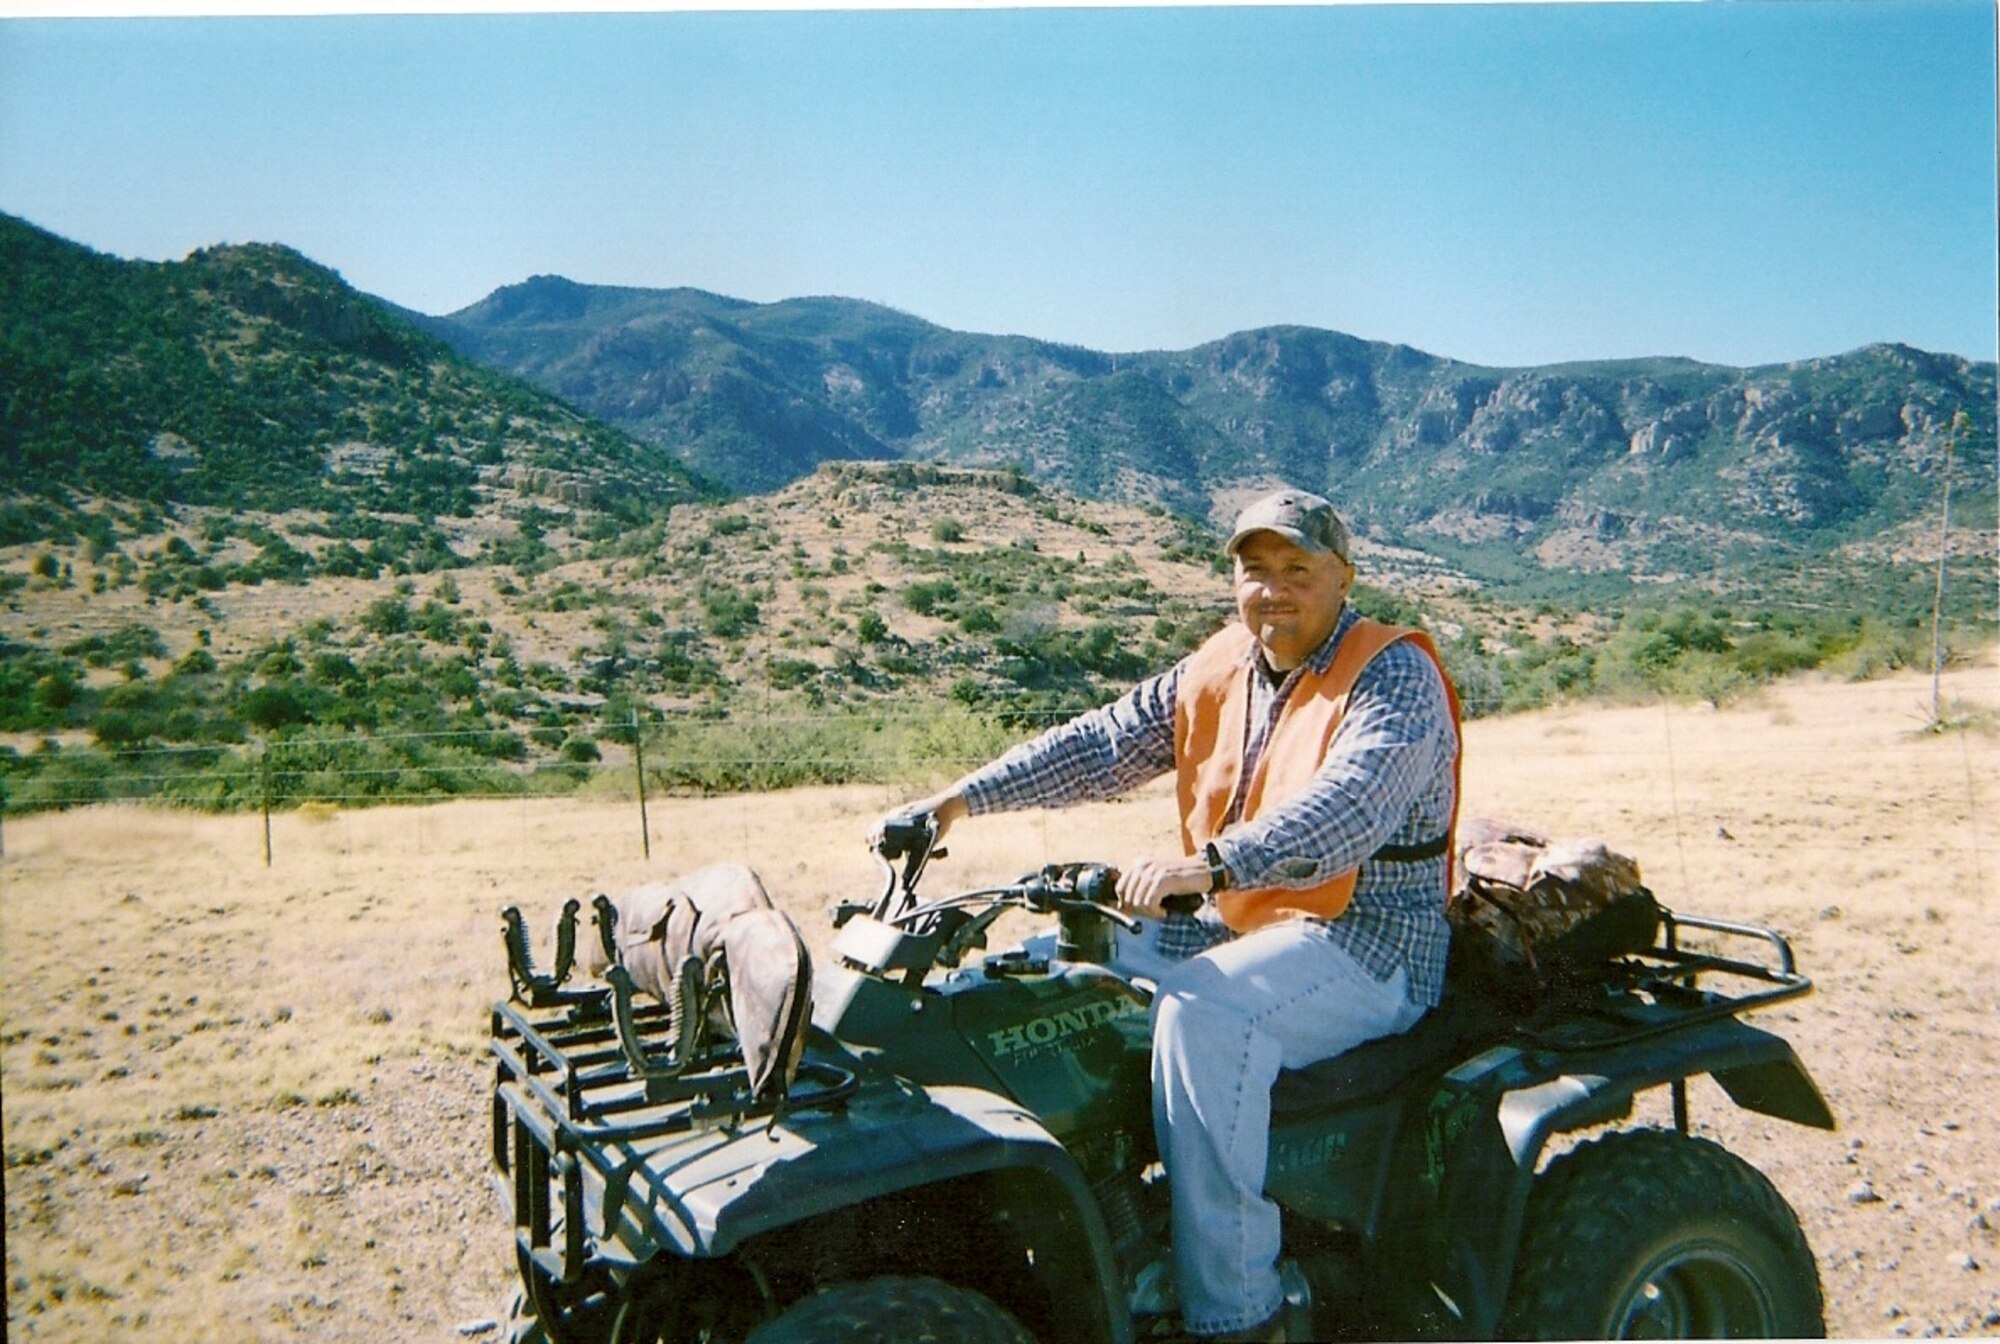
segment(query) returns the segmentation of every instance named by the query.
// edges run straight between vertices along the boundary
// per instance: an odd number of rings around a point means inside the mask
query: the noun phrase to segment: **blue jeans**
[[[1175,1270],[1186,1328],[1207,1335],[1245,1329],[1272,1317],[1280,1306],[1280,1210],[1263,1192],[1268,1156],[1271,1090],[1281,1069],[1304,1066],[1412,1026],[1426,1009],[1409,998],[1405,971],[1378,982],[1328,939],[1324,925],[1301,918],[1256,931],[1180,963],[1161,975],[1153,1008],[1153,1105],[1156,1134],[1170,1183]]]

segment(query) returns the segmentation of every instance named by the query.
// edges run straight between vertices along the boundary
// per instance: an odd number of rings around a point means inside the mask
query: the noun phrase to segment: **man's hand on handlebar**
[[[1193,895],[1197,899],[1209,891],[1211,877],[1207,863],[1202,857],[1178,858],[1170,859],[1139,859],[1128,864],[1122,871],[1117,888],[1120,906],[1131,913],[1158,919],[1164,914],[1164,903],[1168,897]]]
[[[941,843],[952,823],[968,814],[967,804],[961,794],[949,789],[899,808],[876,821],[868,835],[869,848],[877,852],[881,851],[886,831],[894,824],[915,822],[927,815],[935,819],[936,827],[935,843]]]

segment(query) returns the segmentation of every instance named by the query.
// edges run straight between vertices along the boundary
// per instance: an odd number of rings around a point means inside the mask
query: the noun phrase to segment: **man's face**
[[[1256,635],[1273,669],[1283,672],[1296,667],[1331,634],[1354,575],[1353,567],[1332,552],[1309,552],[1275,532],[1256,532],[1245,538],[1236,551],[1235,584],[1237,611],[1247,627]]]

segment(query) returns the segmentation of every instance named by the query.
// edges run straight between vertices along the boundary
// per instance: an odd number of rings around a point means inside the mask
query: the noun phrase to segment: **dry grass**
[[[502,1315],[511,1271],[506,1234],[484,1176],[485,1007],[503,987],[496,911],[517,902],[541,917],[563,899],[726,858],[753,862],[823,950],[829,901],[873,889],[864,828],[902,795],[878,789],[813,789],[766,797],[653,801],[653,861],[647,863],[632,803],[504,801],[356,812],[315,809],[277,817],[267,870],[258,819],[108,808],[10,822],[0,872],[0,950],[8,966],[0,1058],[5,1083],[8,1318],[13,1339],[92,1340],[137,1329],[164,1338],[444,1340],[457,1322]],[[2000,1149],[1990,1117],[2000,1090],[2000,965],[1989,930],[2000,889],[2000,840],[1988,814],[2000,780],[1992,723],[2000,692],[1988,666],[1950,678],[1965,729],[1926,733],[1927,682],[1796,683],[1735,709],[1575,709],[1475,723],[1468,734],[1467,809],[1605,837],[1637,856],[1669,906],[1781,925],[1821,993],[1767,1017],[1796,1041],[1844,1124],[1830,1137],[1733,1111],[1713,1088],[1696,1090],[1696,1122],[1768,1170],[1800,1212],[1822,1261],[1834,1334],[1974,1333],[2000,1326]],[[1119,858],[1172,841],[1171,798],[1159,788],[1118,804],[964,824],[934,882],[969,882],[1061,858]],[[1853,1201],[1864,1180],[1880,1200]]]

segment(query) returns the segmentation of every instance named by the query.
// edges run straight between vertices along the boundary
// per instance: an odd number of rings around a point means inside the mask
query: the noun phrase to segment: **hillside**
[[[583,415],[519,380],[460,358],[441,342],[294,251],[274,245],[217,247],[165,264],[113,260],[0,214],[0,463],[14,499],[0,536],[18,537],[45,523],[48,508],[97,495],[141,510],[189,506],[267,512],[308,509],[324,513],[335,528],[361,514],[438,518],[501,517],[536,501],[644,517],[633,501],[668,502],[704,491],[677,459]],[[21,496],[46,507],[23,512]]]
[[[0,732],[12,732],[21,776],[64,775],[59,801],[92,795],[77,752],[50,753],[44,741],[133,753],[193,743],[188,767],[211,775],[253,740],[418,733],[446,738],[469,775],[447,792],[521,788],[540,764],[587,763],[629,735],[632,720],[704,722],[959,710],[1025,723],[1094,703],[1206,635],[1228,610],[1211,534],[1181,518],[1047,492],[1015,474],[879,464],[835,464],[778,494],[745,501],[679,503],[653,523],[597,534],[581,511],[544,509],[466,562],[421,571],[402,561],[357,574],[337,559],[345,542],[316,535],[317,514],[252,515],[185,506],[153,536],[102,548],[86,537],[0,547]],[[415,747],[380,765],[379,792],[437,787],[398,772],[423,761]],[[288,572],[263,575],[261,557],[280,552],[302,557]],[[746,783],[742,773],[663,781],[704,787]],[[198,795],[225,806],[243,802],[241,782]],[[439,522],[458,549],[479,520]]]
[[[850,377],[820,370],[775,423],[807,423],[809,384],[871,406],[866,418],[820,420],[825,460],[769,492],[730,500],[673,456],[464,356],[323,268],[278,246],[217,248],[169,264],[119,262],[0,218],[0,467],[0,783],[18,808],[153,795],[206,805],[579,788],[621,756],[639,724],[656,742],[647,769],[663,786],[720,789],[867,776],[888,724],[904,735],[898,768],[950,758],[1103,699],[1202,639],[1230,607],[1209,510],[1226,510],[1275,472],[1302,471],[1305,438],[1251,412],[1345,377],[1382,407],[1435,403],[1437,380],[1478,375],[1412,351],[1314,332],[1258,333],[1179,356],[1104,356],[1027,341],[960,336],[878,308],[825,299],[762,307],[684,291],[671,297],[691,342],[751,408],[755,380],[837,344]],[[1464,431],[1441,404],[1413,416],[1420,445],[1343,458],[1336,493],[1359,528],[1364,610],[1432,628],[1475,715],[1588,696],[1666,693],[1718,701],[1805,666],[1858,675],[1926,660],[1936,552],[1922,471],[1883,468],[1911,518],[1838,549],[1804,524],[1766,546],[1784,565],[1652,583],[1568,568],[1555,531],[1531,547],[1535,490],[1563,491],[1551,527],[1591,491],[1639,490],[1629,447],[1601,472],[1578,450],[1574,490],[1552,463],[1568,439],[1526,426],[1557,372],[1463,393]],[[614,347],[651,322],[662,296],[541,281],[495,295],[489,323],[527,351],[547,323],[598,322]],[[1947,617],[1991,630],[1992,487],[1971,475],[1992,438],[1963,434]],[[1934,450],[1948,362],[1878,351],[1919,365],[1902,391],[1909,463]],[[1728,401],[1729,375],[1697,365],[1594,366],[1593,377]],[[1593,524],[1578,562],[1628,564],[1619,544],[1660,537],[1676,496],[1660,486],[1644,525]],[[733,725],[764,737],[668,755],[656,739]],[[1485,485],[1460,514],[1422,514],[1420,494]],[[1362,424],[1360,391],[1325,406],[1324,435]],[[926,423],[923,457],[1008,460],[1002,467],[902,460]],[[1688,465],[1685,493],[1735,488]],[[1875,388],[1851,359],[1833,372]],[[1528,407],[1503,423],[1495,397]]]
[[[834,459],[883,457],[1007,467],[1090,498],[1147,501],[1218,521],[1248,484],[1280,479],[1336,494],[1371,537],[1430,550],[1486,581],[1575,596],[1632,582],[1680,582],[1812,599],[1868,563],[1908,556],[1935,517],[1946,437],[1956,414],[1969,417],[1955,450],[1955,518],[1987,556],[1995,517],[1995,366],[1888,344],[1786,365],[1736,369],[1677,359],[1631,360],[1519,369],[1486,368],[1310,327],[1277,327],[1235,334],[1188,351],[1113,355],[1032,340],[957,333],[872,304],[823,297],[757,305],[697,291],[603,288],[543,275],[427,325],[464,353],[518,373],[743,490],[768,490]]]

